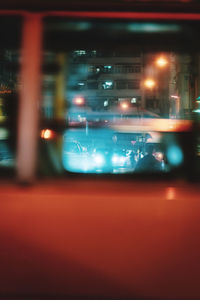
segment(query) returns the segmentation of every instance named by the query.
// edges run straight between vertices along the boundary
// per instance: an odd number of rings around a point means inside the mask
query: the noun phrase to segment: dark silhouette
[[[153,154],[154,150],[154,149],[153,145],[149,145],[147,150],[147,154],[142,158],[139,160],[136,166],[135,170],[141,172],[157,172],[162,170],[162,167],[161,162],[160,162],[155,158]]]

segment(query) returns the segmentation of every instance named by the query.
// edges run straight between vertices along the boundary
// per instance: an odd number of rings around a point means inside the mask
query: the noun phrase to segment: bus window
[[[166,173],[177,172],[182,173],[183,169],[191,170],[198,160],[198,149],[195,145],[196,141],[191,132],[194,123],[198,118],[198,89],[200,58],[199,52],[190,36],[191,23],[186,24],[174,22],[162,23],[156,22],[152,24],[127,20],[123,22],[114,20],[96,20],[85,18],[81,20],[49,17],[44,20],[44,43],[42,89],[41,118],[41,133],[49,129],[49,136],[41,135],[40,148],[40,171],[49,174],[53,172],[63,174],[67,172],[84,173],[134,174],[145,173]],[[78,147],[70,148],[71,142]],[[193,35],[198,35],[198,31],[193,31]],[[170,45],[165,41],[170,41]]]
[[[18,110],[18,93],[20,84],[19,75],[20,52],[21,40],[21,18],[17,17],[1,16],[0,19],[0,34],[1,38],[0,49],[0,175],[6,176],[4,174],[15,175],[16,159],[17,126]]]

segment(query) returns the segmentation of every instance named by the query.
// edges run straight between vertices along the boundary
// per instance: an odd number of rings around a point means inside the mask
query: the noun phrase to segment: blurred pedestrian
[[[144,157],[139,160],[136,166],[135,171],[142,172],[155,172],[162,171],[162,166],[161,162],[156,159],[153,154],[154,153],[154,149],[153,145],[148,145],[147,152],[147,153]]]

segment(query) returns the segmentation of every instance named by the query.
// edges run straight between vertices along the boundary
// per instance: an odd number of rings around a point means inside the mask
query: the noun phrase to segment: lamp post
[[[155,80],[151,78],[147,78],[144,82],[144,86],[147,88],[151,90],[153,90],[153,89],[156,85],[156,84]]]
[[[145,97],[146,95],[145,103],[145,107],[143,108],[147,109],[149,106],[149,101],[154,101],[155,97],[155,90],[157,86],[157,82],[153,77],[149,77],[147,78],[143,81],[144,93]]]
[[[143,106],[144,108],[148,108],[155,109],[158,113],[158,110],[164,114],[168,111],[167,103],[169,103],[169,55],[165,55],[164,53],[159,53],[161,54],[151,55],[151,54],[146,56],[144,62],[145,62],[144,73],[141,88],[142,88]]]
[[[86,102],[84,97],[80,95],[79,97],[79,95],[75,97],[74,96],[73,103],[76,107],[82,107],[85,111],[85,130],[87,136],[88,134],[88,122],[86,110],[85,108]]]
[[[160,56],[156,59],[155,63],[158,68],[164,68],[168,65],[168,61],[166,57],[162,56]]]
[[[169,59],[166,55],[160,54],[155,60],[155,64],[157,72],[157,76],[159,79],[158,91],[159,93],[161,113],[165,114],[164,115],[169,113],[169,108],[170,110],[169,103],[170,99],[169,98]]]
[[[119,108],[121,112],[121,119],[123,118],[123,113],[122,112],[127,112],[129,110],[130,106],[128,102],[127,101],[123,101],[119,103]]]

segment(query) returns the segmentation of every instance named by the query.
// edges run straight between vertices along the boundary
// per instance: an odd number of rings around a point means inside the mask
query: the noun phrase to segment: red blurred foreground
[[[43,183],[23,188],[16,185],[1,184],[0,193],[0,264],[1,268],[0,277],[0,295],[12,296],[35,295],[54,295],[59,296],[74,295],[109,296],[125,298],[130,296],[151,297],[155,299],[200,299],[200,222],[200,188],[195,185],[180,183],[172,186],[162,183],[112,181],[105,179],[100,180],[80,179],[75,178],[64,181]]]

